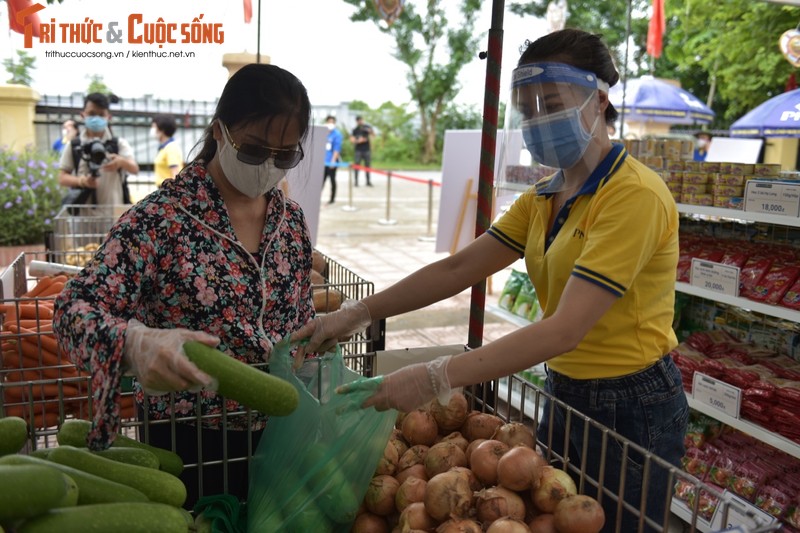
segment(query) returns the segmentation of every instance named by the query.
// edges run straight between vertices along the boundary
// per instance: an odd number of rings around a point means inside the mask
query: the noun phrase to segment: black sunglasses
[[[236,151],[238,160],[251,165],[260,165],[270,157],[274,158],[276,168],[289,169],[296,167],[303,158],[304,154],[302,146],[298,145],[299,150],[273,148],[254,144],[244,143],[240,145],[234,142],[226,125],[220,122],[230,144]]]

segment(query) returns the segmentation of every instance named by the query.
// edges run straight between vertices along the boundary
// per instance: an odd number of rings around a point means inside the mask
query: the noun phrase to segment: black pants
[[[363,150],[356,149],[354,155],[354,159],[353,163],[356,165],[361,165],[367,167],[371,167],[371,150],[367,149]],[[358,175],[359,171],[358,169],[354,169],[354,185],[358,186]],[[365,170],[366,180],[367,185],[371,185],[370,172],[367,170]]]
[[[325,184],[325,180],[330,179],[331,183],[331,190],[330,203],[334,203],[336,194],[336,178],[337,166],[326,166],[324,171],[323,188]]]
[[[247,498],[248,482],[249,454],[254,454],[263,431],[251,432],[251,447],[248,451],[248,431],[201,429],[202,454],[198,454],[198,428],[184,423],[175,423],[175,451],[183,459],[185,467],[180,477],[186,487],[187,497],[184,508],[190,511],[200,497],[225,493],[234,495],[244,502]],[[148,444],[172,451],[172,424],[166,423],[156,424],[149,424]],[[227,454],[223,461],[223,439],[227,440]],[[139,430],[139,440],[144,441],[144,428]],[[227,471],[227,489],[225,483],[225,471]],[[144,419],[140,410],[140,420]]]

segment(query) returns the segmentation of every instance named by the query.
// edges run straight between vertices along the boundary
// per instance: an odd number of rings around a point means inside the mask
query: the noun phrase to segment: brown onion
[[[399,456],[396,448],[390,439],[385,447],[384,454],[379,461],[378,465],[373,475],[394,475],[398,468]]]
[[[460,392],[453,392],[448,403],[445,407],[436,399],[432,400],[430,404],[430,410],[441,431],[452,431],[461,427],[467,417],[469,410],[468,402],[464,394]]]
[[[399,411],[396,418],[395,427],[397,429],[401,429],[403,420],[407,414],[406,412]]]
[[[411,466],[418,464],[424,464],[424,460],[429,448],[427,445],[416,445],[409,448],[400,458],[398,462],[398,469],[402,471]]]
[[[429,446],[433,444],[438,434],[438,428],[435,420],[429,411],[421,409],[417,409],[409,412],[403,420],[401,430],[404,438],[411,446],[418,445],[424,445]]]
[[[395,497],[395,503],[397,510],[401,512],[412,503],[420,502],[424,502],[424,498],[427,482],[418,478],[410,477],[403,482],[399,487]]]
[[[469,463],[470,459],[472,453],[477,446],[489,439],[477,439],[470,441],[467,448],[465,452],[468,461]]]
[[[391,438],[389,442],[395,447],[398,453],[398,457],[402,457],[406,450],[407,451],[409,447],[407,443],[402,439],[402,436],[400,436]],[[400,435],[399,430],[392,430],[394,431],[398,431],[398,435]]]
[[[469,519],[451,519],[439,525],[436,530],[436,533],[482,533],[482,527],[476,522]]]
[[[449,471],[437,475],[430,479],[427,484],[425,498],[425,508],[432,517],[440,522],[452,518],[466,518],[472,505],[473,493],[469,485],[467,477],[457,472]]]
[[[553,513],[556,507],[560,501],[568,496],[577,494],[576,485],[568,473],[564,471],[548,465],[542,468],[539,486],[531,490],[531,497],[532,501],[538,510],[544,513]]]
[[[395,511],[395,498],[399,485],[396,479],[388,475],[379,475],[372,478],[366,492],[364,501],[367,511],[380,516],[387,516]]]
[[[479,481],[472,470],[466,467],[454,467],[449,471],[459,473],[466,477],[468,481],[470,487],[473,492],[477,492],[483,488],[483,484]]]
[[[549,513],[541,514],[533,518],[528,522],[528,526],[532,532],[539,533],[558,533],[555,526],[554,515]]]
[[[427,481],[428,477],[426,473],[424,464],[417,464],[412,466],[398,472],[395,476],[398,482],[402,484],[405,481],[410,477],[418,478]]]
[[[526,446],[533,449],[536,445],[536,441],[532,431],[522,423],[516,422],[511,422],[501,425],[495,432],[491,438],[505,443],[511,448],[520,445]]]
[[[510,518],[500,518],[491,524],[487,529],[487,533],[531,533],[527,525],[522,521]]]
[[[460,431],[469,442],[480,438],[487,439],[491,439],[495,431],[504,424],[503,420],[496,416],[487,413],[471,412],[467,417]]]
[[[497,466],[497,478],[499,484],[512,490],[519,491],[526,490],[538,485],[543,467],[548,463],[534,449],[523,446],[518,446],[512,448],[499,459]]]
[[[452,442],[458,446],[462,451],[466,452],[468,447],[469,443],[463,436],[460,432],[456,431],[443,437],[439,442]]]
[[[486,486],[497,485],[497,468],[499,460],[508,450],[508,446],[499,441],[493,440],[486,440],[477,446],[473,451],[470,457],[469,464],[470,468],[475,474],[479,481]]]
[[[466,457],[464,453],[455,443],[449,442],[442,442],[432,445],[426,454],[424,461],[425,468],[428,478],[432,478],[437,474],[447,471],[454,467],[458,466],[462,467],[467,465]]]
[[[505,488],[497,486],[479,491],[476,495],[476,506],[478,519],[486,526],[503,517],[508,517],[520,520],[524,519],[525,515],[525,505],[521,497],[514,492]]]
[[[352,527],[352,533],[388,533],[390,530],[387,522],[385,518],[371,513],[366,512],[358,515],[355,520]]]
[[[423,503],[419,502],[414,502],[407,507],[400,513],[399,526],[403,532],[414,530],[432,531],[436,527],[437,522],[429,513]]]
[[[594,499],[585,495],[572,495],[566,497],[559,502],[554,511],[554,522],[556,529],[559,533],[597,533],[603,528],[605,521],[604,511],[601,505]]]

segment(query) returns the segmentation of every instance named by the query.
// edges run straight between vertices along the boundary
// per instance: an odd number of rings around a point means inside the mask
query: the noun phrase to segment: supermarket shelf
[[[675,287],[677,291],[691,295],[696,296],[764,314],[770,316],[800,323],[800,312],[798,311],[778,306],[760,303],[744,298],[726,295],[700,288],[684,282],[676,282]]]
[[[691,408],[701,412],[729,426],[739,430],[765,443],[789,454],[796,458],[800,459],[800,444],[794,442],[782,436],[767,430],[753,423],[746,420],[732,417],[706,404],[696,400],[687,392],[687,397],[688,403]]]
[[[486,310],[497,317],[501,318],[520,327],[525,327],[533,324],[530,321],[496,305],[487,305]]]
[[[779,225],[795,227],[800,227],[800,217],[782,216],[763,213],[749,212],[734,209],[684,204],[679,203],[677,206],[680,213],[685,214],[693,214],[746,221],[751,222],[760,222]]]
[[[523,400],[522,395],[519,390],[512,388],[511,393],[510,403],[509,405],[529,418],[533,419],[532,410],[535,405],[535,398],[527,395],[523,411]],[[508,378],[501,378],[498,382],[498,397],[504,404],[508,395],[508,390],[509,382]],[[540,404],[536,418],[541,421],[543,414],[543,405],[540,402]]]
[[[671,510],[674,515],[678,517],[687,524],[692,524],[692,511],[685,502],[673,497],[671,504]],[[700,517],[699,516],[695,522],[696,530],[705,533],[712,531],[710,522]]]

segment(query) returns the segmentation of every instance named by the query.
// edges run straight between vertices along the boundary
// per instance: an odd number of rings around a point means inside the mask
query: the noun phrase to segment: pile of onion
[[[361,509],[352,529],[353,533],[380,533],[398,531],[424,531],[440,533],[530,533],[598,533],[605,520],[601,505],[590,497],[577,494],[575,484],[568,473],[548,465],[536,444],[535,431],[521,422],[507,422],[495,415],[469,410],[469,405],[462,393],[455,392],[446,406],[435,400],[423,408],[398,415],[396,427],[376,468]]]

